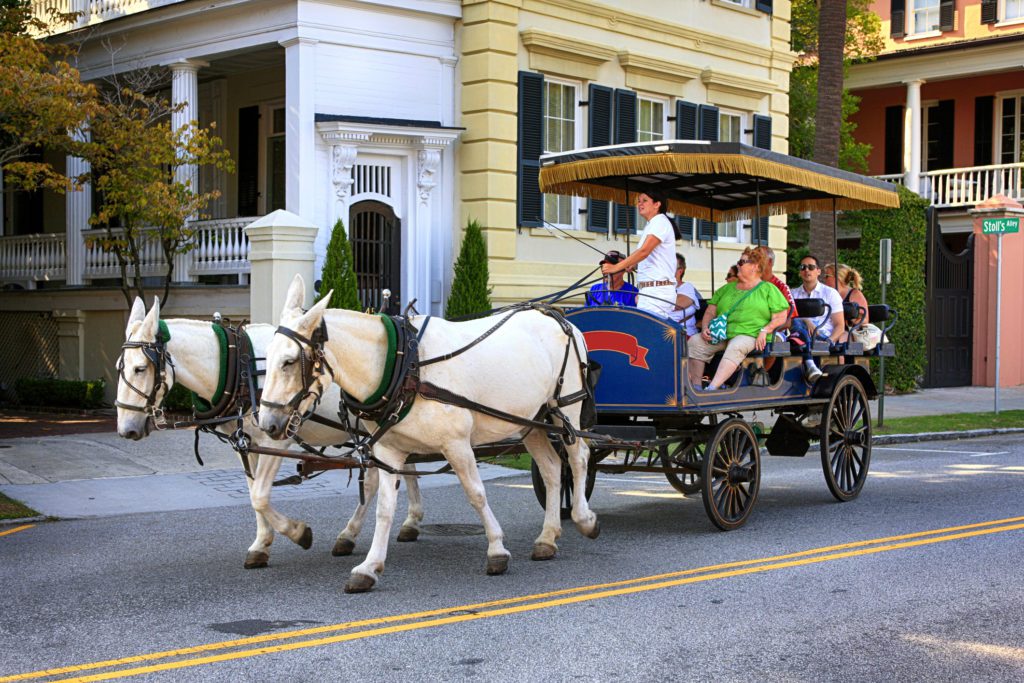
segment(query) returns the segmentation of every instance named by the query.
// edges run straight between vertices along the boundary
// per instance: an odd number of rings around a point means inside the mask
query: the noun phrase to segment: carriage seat
[[[892,309],[886,304],[876,304],[868,306],[868,313],[870,321],[882,330],[882,339],[879,343],[869,354],[874,356],[895,357],[895,346],[892,342],[888,341],[888,334],[895,325],[898,318],[898,311]]]
[[[804,318],[815,318],[825,314],[831,316],[831,306],[822,299],[818,298],[812,298],[808,299],[795,299],[795,303],[797,311],[797,317]],[[831,351],[829,343],[825,341],[821,341],[815,340],[812,345],[811,352],[812,356],[822,356],[829,355]],[[797,354],[801,352],[797,345],[793,345],[792,353]],[[816,328],[808,328],[813,337]]]

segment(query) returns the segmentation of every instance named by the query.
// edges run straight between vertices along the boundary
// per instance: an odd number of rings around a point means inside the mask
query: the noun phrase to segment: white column
[[[89,229],[89,219],[92,213],[92,199],[91,184],[85,183],[79,188],[68,191],[65,196],[66,208],[66,286],[81,286],[84,282],[83,277],[85,265],[86,250],[82,232]],[[66,175],[72,179],[90,171],[88,162],[78,157],[66,156]],[[77,134],[80,139],[87,139],[89,134],[86,132]]]
[[[416,204],[414,214],[414,222],[408,231],[409,243],[407,247],[403,244],[403,250],[408,256],[410,290],[407,295],[407,301],[417,299],[416,308],[421,313],[431,313],[432,293],[432,227],[434,223],[434,209],[433,194],[440,180],[442,148],[430,145],[418,150],[416,160]]]
[[[921,193],[920,181],[922,150],[921,132],[922,124],[921,97],[921,87],[924,82],[923,80],[906,81],[907,89],[904,136],[904,153],[905,185],[910,189],[919,194]]]
[[[439,59],[442,65],[440,83],[440,123],[445,126],[454,126],[456,119],[456,66],[459,60],[454,57],[444,57]]]
[[[171,114],[171,126],[176,131],[198,120],[198,69],[209,65],[207,63],[194,60],[182,60],[168,65],[172,72],[171,91],[172,106],[185,105]],[[195,165],[181,165],[175,169],[176,182],[187,183],[193,192],[200,192],[198,169]],[[196,280],[188,272],[192,259],[191,252],[175,256],[173,282],[188,282]]]
[[[285,49],[286,135],[286,209],[308,220],[315,215],[314,204],[317,194],[310,189],[316,178],[315,137],[315,102],[316,40],[300,37],[280,42]]]

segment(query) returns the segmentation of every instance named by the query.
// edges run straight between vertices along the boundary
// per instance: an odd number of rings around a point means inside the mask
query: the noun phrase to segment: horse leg
[[[384,569],[390,532],[393,520],[397,497],[397,476],[386,471],[379,471],[380,484],[377,494],[376,523],[372,543],[365,560],[351,571],[350,577],[344,588],[346,593],[358,593],[370,591],[377,582]],[[380,460],[395,469],[401,469],[407,455],[398,451],[377,444],[374,448],[374,455]]]
[[[275,510],[270,503],[271,488],[282,461],[281,457],[273,456],[264,456],[259,459],[250,488],[250,497],[252,506],[257,513],[263,516],[274,529],[305,549],[309,549],[312,544],[312,532],[305,522],[293,520]]]
[[[248,549],[243,568],[249,569],[266,567],[269,562],[269,550],[274,538],[274,531],[264,516],[254,508],[257,525],[257,533],[256,538]],[[255,468],[258,458],[257,454],[247,454],[251,471]],[[246,475],[246,483],[252,499],[253,480]]]
[[[397,539],[400,542],[412,542],[417,540],[420,532],[420,525],[423,519],[423,512],[422,499],[417,476],[413,475],[406,475],[402,478],[405,480],[408,503],[407,516],[400,528]],[[415,470],[415,465],[408,468]]]
[[[589,447],[582,438],[577,438],[576,443],[567,447],[568,458],[574,481],[572,508],[572,518],[579,532],[588,538],[596,539],[600,532],[600,526],[597,516],[590,507],[586,495],[586,487],[589,458]]]
[[[343,530],[339,533],[332,551],[332,556],[346,556],[351,555],[354,549],[356,540],[361,531],[369,504],[377,494],[379,481],[379,470],[375,467],[368,467],[363,480],[363,501],[358,506]]]
[[[524,443],[537,465],[545,485],[546,490],[544,523],[540,534],[535,541],[531,559],[536,560],[547,560],[553,558],[557,552],[557,540],[561,534],[560,502],[561,496],[561,461],[544,432],[531,431],[524,439]]]
[[[480,477],[473,450],[468,441],[453,441],[441,449],[457,475],[470,503],[477,511],[481,518],[488,540],[486,573],[490,575],[499,575],[507,571],[510,554],[503,544],[503,532],[487,501],[484,486]]]

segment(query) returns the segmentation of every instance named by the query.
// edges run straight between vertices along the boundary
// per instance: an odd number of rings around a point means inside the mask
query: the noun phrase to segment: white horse
[[[208,402],[214,397],[221,375],[219,342],[210,322],[184,319],[164,320],[171,337],[162,350],[156,343],[159,326],[159,299],[147,314],[142,299],[136,297],[126,329],[126,342],[121,359],[117,396],[118,434],[137,441],[150,432],[150,408],[160,405],[174,383],[179,382]],[[282,462],[281,457],[248,453],[249,469],[253,478],[246,477],[251,504],[256,514],[257,537],[248,550],[244,566],[248,568],[266,567],[269,561],[269,551],[276,530],[306,550],[312,545],[312,531],[305,522],[292,519],[274,509],[270,503],[271,486]],[[398,537],[398,541],[416,541],[423,515],[419,486],[416,476],[406,476],[409,510]],[[345,443],[349,438],[347,432],[307,420],[297,435],[310,445],[318,447]],[[352,554],[368,506],[362,502],[336,540],[332,554],[338,556]],[[275,328],[270,325],[254,324],[245,326],[256,358],[264,358]],[[330,387],[316,413],[336,422],[340,393],[336,387]],[[251,412],[245,419],[245,427],[253,445],[277,447],[277,443],[260,430]],[[365,501],[371,501],[378,487],[377,471],[371,468],[365,475]],[[164,353],[166,387],[158,384],[156,363],[160,353]],[[235,431],[238,422],[232,421],[217,427],[226,436]]]
[[[486,573],[499,574],[506,572],[510,555],[503,544],[503,533],[489,506],[475,460],[473,446],[519,436],[535,460],[546,484],[546,505],[543,529],[533,545],[534,560],[553,558],[561,531],[560,509],[561,463],[546,433],[462,407],[418,397],[406,416],[373,446],[374,457],[399,472],[410,453],[442,453],[456,473],[470,501],[482,519],[488,540]],[[486,406],[529,420],[553,403],[555,395],[567,396],[582,389],[585,377],[568,335],[556,320],[534,309],[513,314],[494,334],[451,359],[421,367],[420,379]],[[381,382],[386,366],[388,347],[385,328],[379,317],[345,310],[325,310],[330,294],[304,313],[305,286],[297,275],[288,291],[280,324],[309,341],[324,321],[328,338],[321,348],[335,382],[357,401],[365,401]],[[302,393],[310,378],[302,374],[312,348],[285,334],[277,334],[267,348],[267,375],[260,408],[260,426],[270,435],[283,439],[295,412],[307,407],[312,398]],[[395,504],[395,475],[382,470],[374,537],[366,560],[353,569],[345,592],[362,592],[372,589],[383,571]],[[460,349],[479,338],[503,319],[500,315],[467,322],[430,321],[418,346],[421,361]],[[572,518],[580,532],[593,539],[599,534],[599,524],[584,495],[588,456],[588,446],[578,437],[567,449],[574,480]],[[562,409],[566,419],[578,427],[581,405],[578,401]],[[314,389],[322,392],[333,378],[320,373],[313,378]],[[569,326],[584,363],[586,348],[581,332]],[[426,324],[423,315],[411,320],[419,328]],[[560,395],[556,385],[565,380]]]

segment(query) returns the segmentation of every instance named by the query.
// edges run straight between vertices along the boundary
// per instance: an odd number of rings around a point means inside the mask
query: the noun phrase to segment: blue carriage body
[[[586,339],[589,358],[601,364],[602,370],[596,389],[596,405],[599,412],[638,415],[705,414],[711,412],[749,410],[825,402],[829,394],[821,390],[832,384],[827,380],[812,387],[805,381],[798,357],[777,357],[778,366],[768,386],[753,386],[748,366],[743,367],[733,388],[712,392],[695,391],[687,377],[685,332],[679,324],[631,307],[599,306],[572,309],[566,312],[567,319],[580,329]],[[826,375],[841,372],[846,366],[825,366]]]

